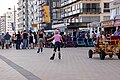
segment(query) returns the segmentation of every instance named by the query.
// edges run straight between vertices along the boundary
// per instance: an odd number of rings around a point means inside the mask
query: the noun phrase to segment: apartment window
[[[110,20],[110,16],[105,16],[103,17],[104,21],[109,20]]]
[[[25,8],[25,6],[22,7]]]
[[[100,17],[96,16],[91,16],[93,17],[89,16],[91,17],[84,17],[82,18],[82,22],[92,22],[96,21],[99,22],[100,21]]]
[[[109,3],[104,3],[104,8],[103,12],[110,12],[109,5]]]
[[[22,20],[25,21],[25,19]]]
[[[76,10],[75,9],[75,6],[72,6],[72,11]]]
[[[80,9],[80,7],[78,3],[77,5],[77,9]]]
[[[104,9],[104,12],[110,12],[110,9]]]
[[[109,8],[109,3],[104,3],[104,8]]]

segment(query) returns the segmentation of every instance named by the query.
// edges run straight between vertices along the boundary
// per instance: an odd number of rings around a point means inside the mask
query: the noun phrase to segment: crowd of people
[[[18,34],[15,34],[11,35],[7,32],[4,36],[3,32],[0,38],[1,45],[3,50],[6,45],[6,49],[8,49],[14,47],[18,50],[22,49],[26,49],[29,48],[34,49],[34,47],[38,47],[37,53],[42,52],[43,52],[43,48],[45,43],[46,42],[52,39],[56,40],[54,42],[54,52],[51,58],[49,59],[52,60],[53,60],[55,56],[56,49],[58,48],[59,58],[60,60],[61,58],[60,50],[61,46],[60,48],[61,40],[63,44],[63,41],[61,35],[59,35],[59,31],[57,30],[55,30],[54,34],[51,38],[47,38],[46,40],[44,32],[43,33],[42,29],[39,29],[37,33],[29,31],[31,32],[27,33],[27,32],[25,29],[22,33],[18,32]]]
[[[26,49],[27,47],[33,49],[34,49],[34,46],[36,46],[37,42],[36,43],[37,39],[37,34],[34,32],[27,33],[25,29],[23,32],[18,32],[16,35],[16,33],[12,35],[11,35],[7,32],[5,35],[3,32],[0,38],[1,46],[3,50],[6,46],[6,50],[7,49],[14,47],[17,49]]]
[[[94,44],[94,47],[97,47],[97,39],[100,38],[101,38],[102,43],[103,45],[106,39],[110,39],[111,36],[120,36],[120,29],[118,29],[118,30],[113,33],[115,34],[108,34],[107,32],[105,33],[104,31],[100,31],[100,34],[94,33],[93,31],[92,36],[90,36],[90,32],[86,32],[80,33],[77,35],[72,37],[72,35],[70,34],[59,34],[59,31],[57,30],[55,30],[54,34],[48,37],[48,35],[45,35],[43,31],[41,30],[43,29],[39,29],[38,32],[35,32],[29,31],[29,34],[25,29],[23,32],[19,32],[16,34],[11,35],[7,32],[6,34],[1,33],[3,34],[0,36],[1,47],[3,50],[6,46],[6,49],[12,48],[13,47],[17,49],[17,50],[24,49],[35,49],[33,48],[38,47],[37,53],[42,52],[43,52],[43,47],[45,46],[46,48],[46,44],[48,47],[48,42],[51,42],[52,39],[52,43],[54,48],[54,52],[52,56],[49,58],[52,60],[54,59],[56,50],[58,47],[58,58],[61,59],[61,54],[60,52],[61,44],[63,44],[63,46],[66,46],[68,41],[72,41],[74,44],[75,45],[77,40],[82,39],[83,39],[86,44],[88,43],[86,42],[90,39],[92,39]],[[69,44],[71,44],[70,42]]]
[[[25,49],[27,48],[34,49],[34,47],[38,47],[38,49],[37,53],[39,53],[41,50],[41,52],[43,51],[43,47],[50,47],[52,45],[54,48],[53,42],[52,44],[53,39],[52,39],[48,41],[46,40],[49,38],[53,36],[54,34],[48,37],[48,35],[44,35],[46,34],[40,29],[40,30],[37,31],[39,32],[34,32],[30,31],[29,34],[25,29],[23,32],[19,32],[16,34],[10,35],[8,32],[5,34],[2,33],[1,38],[0,36],[0,40],[2,48],[3,50],[6,46],[6,49],[8,49],[12,47],[15,47],[17,49]],[[81,40],[82,38],[86,44],[87,45],[88,45],[87,42],[90,38],[94,43],[96,41],[97,37],[101,35],[101,33],[99,34],[93,32],[92,35],[93,36],[90,36],[90,32],[89,31],[87,32],[81,32],[75,36],[71,36],[73,35],[68,33],[64,34],[60,34],[62,38],[64,43],[62,43],[62,47],[67,47],[67,45],[74,47],[77,43],[77,41]],[[102,31],[102,38],[110,39],[110,36],[120,36],[120,31],[119,29],[115,31],[114,34],[111,34],[107,32]]]

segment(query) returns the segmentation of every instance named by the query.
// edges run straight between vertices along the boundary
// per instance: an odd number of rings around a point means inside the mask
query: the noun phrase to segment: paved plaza
[[[6,50],[5,48],[4,50],[0,49],[0,80],[120,80],[120,60],[118,60],[117,56],[113,56],[113,57],[111,60],[107,55],[105,60],[101,60],[99,59],[99,55],[94,55],[92,59],[89,59],[87,54],[90,47],[80,47],[78,48],[63,48],[61,49],[62,53],[62,59],[60,60],[58,59],[58,55],[55,56],[55,60],[49,60],[49,59],[52,54],[53,49],[51,48],[45,48],[43,53],[36,53],[37,49],[18,50],[12,49]]]

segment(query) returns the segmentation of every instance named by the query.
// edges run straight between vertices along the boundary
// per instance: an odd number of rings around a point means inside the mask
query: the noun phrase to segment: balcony
[[[61,7],[67,6],[77,2],[78,1],[80,0],[67,0],[69,1],[65,1],[61,3]]]
[[[83,8],[81,12],[82,13],[101,13],[101,8]]]

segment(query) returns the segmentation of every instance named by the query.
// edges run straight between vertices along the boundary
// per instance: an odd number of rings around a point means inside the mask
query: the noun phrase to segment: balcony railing
[[[62,17],[73,16],[71,15],[82,14],[83,13],[88,14],[93,13],[93,14],[97,13],[101,13],[101,9],[99,8],[81,8],[83,9],[79,9],[72,11],[66,12],[62,12]]]
[[[82,11],[82,13],[100,13],[101,12],[101,8],[84,8],[80,11]]]

